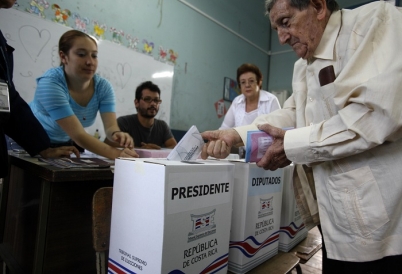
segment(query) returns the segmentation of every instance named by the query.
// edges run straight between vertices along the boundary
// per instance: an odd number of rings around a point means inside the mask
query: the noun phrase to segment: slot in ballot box
[[[167,157],[172,150],[172,149],[163,148],[159,149],[147,149],[135,148],[135,150],[141,159],[142,158],[167,158]]]
[[[243,161],[230,161],[235,164],[234,183],[233,206],[229,251],[229,270],[234,273],[245,273],[272,257],[278,253],[278,245],[280,221],[280,215],[282,202],[283,170],[269,171],[257,167],[255,163],[246,163]]]
[[[289,251],[300,242],[307,237],[308,231],[304,224],[299,211],[297,205],[294,195],[293,182],[293,177],[294,167],[292,163],[291,165],[284,168],[284,176],[283,193],[281,215],[281,219],[279,235],[279,250],[285,252]]]
[[[183,162],[160,159],[116,159],[115,166],[110,245],[108,267],[110,273],[217,273],[227,273],[229,240],[232,206],[233,182],[234,165],[228,162],[208,161]]]

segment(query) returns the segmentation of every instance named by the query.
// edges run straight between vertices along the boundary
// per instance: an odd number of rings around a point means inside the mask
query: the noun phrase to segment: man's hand
[[[282,168],[289,165],[292,162],[287,159],[284,148],[284,137],[286,131],[280,128],[274,127],[268,124],[264,124],[257,127],[261,130],[265,132],[274,138],[272,145],[268,148],[265,154],[261,159],[256,165],[265,169],[266,170],[271,170],[273,171],[279,168]]]
[[[60,147],[52,148],[48,148],[40,152],[41,157],[46,158],[62,158],[67,157],[65,158],[70,158],[70,155],[74,153],[78,159],[80,156],[79,152],[77,148],[73,146],[62,146]]]
[[[130,149],[134,148],[134,142],[132,138],[128,133],[120,131],[116,132],[112,135],[113,141],[117,143],[122,147],[126,148],[130,148]]]
[[[160,150],[161,148],[161,147],[155,144],[149,143],[147,143],[141,142],[141,148],[146,149],[153,149]]]
[[[125,148],[121,151],[120,156],[121,157],[122,157],[129,158],[127,157],[139,158],[139,156],[135,150],[133,149]]]
[[[208,141],[203,147],[201,154],[202,159],[206,159],[209,155],[216,158],[222,159],[226,158],[230,153],[231,147],[240,145],[242,142],[241,138],[237,131],[233,129],[228,129],[224,130],[206,131],[200,134],[203,139]]]

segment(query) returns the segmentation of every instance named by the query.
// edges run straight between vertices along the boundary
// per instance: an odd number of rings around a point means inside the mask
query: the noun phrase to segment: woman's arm
[[[107,139],[116,143],[121,147],[132,148],[134,147],[134,142],[132,138],[128,133],[124,132],[121,131],[117,123],[116,116],[117,115],[113,112],[104,112],[106,113],[101,113],[101,117],[106,135]]]
[[[70,136],[70,138],[80,146],[96,154],[112,159],[119,157],[138,157],[138,155],[135,151],[128,148],[121,150],[117,149],[106,144],[97,139],[90,135],[86,132],[76,116],[74,115],[57,120],[57,122],[62,129]]]

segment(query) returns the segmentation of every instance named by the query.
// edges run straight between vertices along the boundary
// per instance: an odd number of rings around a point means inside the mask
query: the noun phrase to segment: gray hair
[[[310,0],[286,0],[289,1],[290,6],[296,8],[300,10],[306,9],[309,5],[310,4]],[[335,11],[339,10],[339,6],[337,2],[334,0],[326,0],[327,7],[330,11],[331,13]],[[266,0],[265,4],[266,14],[268,15],[274,5],[277,1],[278,0]]]

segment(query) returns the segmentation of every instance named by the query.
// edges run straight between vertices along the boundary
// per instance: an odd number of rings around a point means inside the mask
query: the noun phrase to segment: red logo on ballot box
[[[192,242],[193,241],[213,234],[216,233],[216,225],[214,221],[214,217],[216,210],[216,209],[212,210],[212,211],[202,214],[199,215],[191,214],[191,219],[193,223],[192,227],[192,231],[188,233],[188,242]]]

